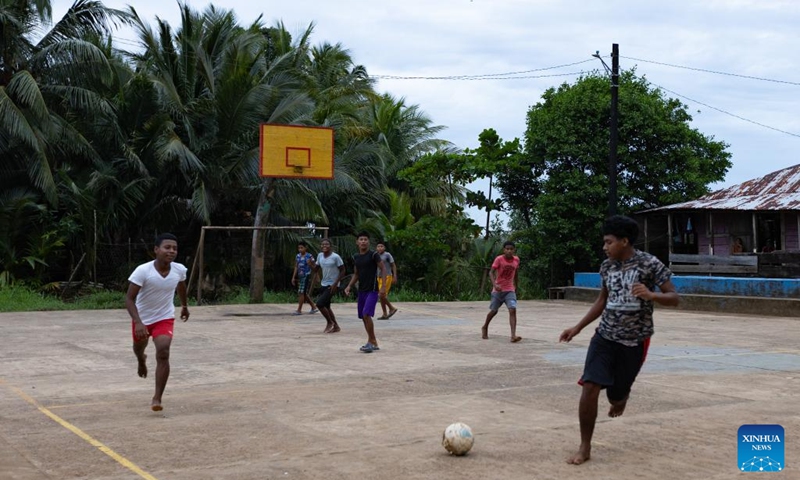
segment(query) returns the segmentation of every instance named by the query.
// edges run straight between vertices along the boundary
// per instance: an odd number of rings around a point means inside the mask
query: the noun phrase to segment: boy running
[[[341,331],[331,307],[331,300],[338,290],[339,283],[345,274],[345,270],[344,263],[340,256],[332,251],[331,246],[331,242],[327,238],[322,240],[320,246],[322,251],[318,254],[314,271],[316,276],[321,269],[322,275],[321,284],[322,290],[316,299],[316,304],[318,309],[326,320],[327,324],[324,333],[335,333]]]
[[[173,332],[175,312],[174,299],[176,288],[182,306],[180,318],[185,322],[190,318],[187,304],[186,275],[187,268],[181,264],[173,262],[177,254],[177,239],[173,234],[165,233],[156,237],[154,249],[156,260],[138,266],[128,279],[130,283],[126,297],[126,307],[131,319],[133,334],[133,350],[138,361],[138,375],[142,378],[147,377],[147,371],[145,350],[148,344],[148,338],[152,336],[156,351],[156,359],[155,392],[151,404],[152,411],[162,411],[162,397],[170,372],[169,355]]]
[[[510,340],[513,344],[523,339],[516,335],[516,312],[517,300],[515,291],[518,283],[518,271],[520,263],[519,257],[515,256],[515,244],[510,241],[506,241],[503,246],[504,254],[496,257],[491,267],[490,276],[493,286],[491,297],[490,309],[482,329],[482,339],[488,339],[488,328],[491,321],[498,312],[501,305],[505,304],[509,313],[509,321],[511,333]]]
[[[608,414],[611,418],[623,415],[632,386],[645,359],[650,338],[654,331],[652,314],[654,302],[667,306],[677,306],[680,300],[672,282],[670,270],[654,256],[634,248],[638,233],[638,225],[632,218],[614,215],[603,224],[603,249],[608,258],[600,265],[602,285],[597,299],[577,325],[562,332],[559,341],[567,343],[598,317],[603,316],[588,347],[583,375],[579,382],[582,386],[579,408],[581,442],[579,450],[566,462],[577,465],[590,460],[592,438],[597,415],[599,394],[603,388],[611,405]],[[654,291],[658,285],[660,293]]]
[[[298,252],[292,277],[291,282],[293,286],[297,286],[298,296],[298,308],[292,315],[301,315],[303,304],[307,302],[311,307],[310,315],[318,311],[317,307],[308,293],[311,285],[311,272],[314,268],[314,260],[312,255],[307,251],[308,245],[305,241],[298,242]]]
[[[349,296],[351,288],[357,280],[359,285],[357,308],[358,316],[363,321],[368,337],[368,342],[359,349],[364,353],[371,353],[380,349],[374,331],[374,325],[372,319],[379,296],[384,298],[386,294],[385,268],[378,253],[369,249],[370,243],[368,232],[360,232],[357,237],[357,245],[359,253],[353,256],[354,266],[354,273],[348,285],[345,289],[345,294]],[[377,279],[379,274],[384,286],[379,291]]]

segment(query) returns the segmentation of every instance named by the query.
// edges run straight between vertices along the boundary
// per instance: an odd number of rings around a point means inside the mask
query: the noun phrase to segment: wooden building
[[[696,255],[706,257],[789,252],[796,258],[800,252],[800,165],[796,165],[706,195],[695,200],[661,207],[640,212],[637,216],[642,225],[643,236],[639,247],[656,255],[665,262],[674,260],[675,255]]]

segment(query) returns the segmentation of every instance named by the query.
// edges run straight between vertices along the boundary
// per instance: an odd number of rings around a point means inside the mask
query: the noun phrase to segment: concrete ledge
[[[786,298],[772,298],[741,296],[719,295],[685,294],[681,293],[681,302],[678,309],[686,310],[720,312],[770,316],[793,317],[800,317],[800,299]],[[564,299],[577,301],[592,302],[597,298],[599,289],[595,288],[575,287],[564,287]]]

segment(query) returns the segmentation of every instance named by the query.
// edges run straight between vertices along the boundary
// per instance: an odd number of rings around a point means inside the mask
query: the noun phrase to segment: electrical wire
[[[624,56],[620,55],[620,58],[659,65],[689,70],[722,75],[769,82],[800,86],[800,82],[797,82],[760,77],[713,70],[679,65],[656,61]]]
[[[438,80],[461,81],[501,80],[535,79],[540,78],[574,76],[586,73],[586,71],[581,70],[581,71],[565,73],[524,76],[508,77],[492,77],[488,78],[482,77],[458,78],[446,77],[420,77],[412,76],[408,77],[398,76],[389,76],[385,75],[379,76],[371,76],[371,78],[376,78],[384,80]]]
[[[718,108],[691,98],[657,84],[649,82],[654,86],[662,90],[695,103],[706,107],[746,122],[753,124],[772,130],[792,136],[800,138],[800,134],[798,134],[767,125],[741,116]]]
[[[537,76],[516,76],[519,75],[549,70],[577,65],[593,61],[591,58],[585,60],[564,64],[528,70],[512,72],[471,75],[430,76],[417,76],[379,75],[371,75],[372,78],[381,79],[418,80],[486,80],[493,79],[542,78],[549,75]],[[574,75],[575,73],[567,74],[556,74],[548,76],[561,76]]]

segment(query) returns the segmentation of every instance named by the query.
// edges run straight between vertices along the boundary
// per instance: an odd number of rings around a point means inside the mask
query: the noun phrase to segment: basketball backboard
[[[334,132],[332,128],[289,125],[261,124],[260,129],[260,173],[262,177],[328,179],[333,179],[333,144]]]

